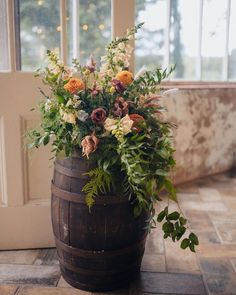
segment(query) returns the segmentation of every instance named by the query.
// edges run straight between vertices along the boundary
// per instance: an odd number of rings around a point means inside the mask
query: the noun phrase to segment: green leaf
[[[166,215],[165,211],[164,210],[162,211],[158,214],[157,221],[160,222],[163,220]]]
[[[194,245],[199,245],[199,241],[197,236],[193,233],[190,233],[189,238],[191,240]]]
[[[157,169],[155,172],[155,175],[163,176],[167,176],[168,174],[169,173],[161,169]]]
[[[46,134],[43,138],[43,144],[46,145],[49,143],[50,138],[49,134]]]
[[[181,225],[185,225],[187,221],[185,218],[181,217],[179,219]]]
[[[183,239],[181,243],[181,247],[182,249],[186,249],[189,245],[190,244],[190,240],[186,238],[184,239]]]
[[[173,212],[172,213],[168,215],[168,219],[171,220],[178,220],[180,215],[177,211]]]
[[[190,243],[189,246],[190,250],[193,252],[195,252],[195,247],[194,243]]]
[[[59,103],[64,104],[65,102],[65,98],[64,97],[60,95],[56,95],[56,97]]]

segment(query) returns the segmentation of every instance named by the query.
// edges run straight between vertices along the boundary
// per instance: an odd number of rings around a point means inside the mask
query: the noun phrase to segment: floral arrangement
[[[135,34],[142,24],[128,30],[125,37],[117,38],[106,46],[106,55],[101,58],[101,67],[97,67],[95,60],[91,58],[87,65],[83,66],[74,58],[72,68],[65,66],[58,58],[56,54],[50,51],[47,52],[49,63],[45,69],[38,71],[37,75],[41,76],[44,83],[50,87],[51,92],[50,97],[41,91],[44,96],[38,107],[41,114],[41,124],[39,129],[29,131],[30,147],[38,147],[52,142],[54,156],[63,153],[69,157],[76,148],[89,161],[95,161],[98,167],[93,170],[89,171],[90,180],[83,188],[90,209],[100,193],[107,193],[112,189],[117,195],[127,197],[132,200],[135,216],[139,215],[143,210],[148,210],[151,214],[149,225],[150,229],[155,226],[157,222],[163,222],[164,239],[169,237],[174,241],[182,239],[181,248],[189,247],[191,251],[195,251],[195,245],[198,245],[198,238],[194,233],[190,233],[187,237],[183,238],[186,231],[186,220],[181,212],[169,212],[167,207],[157,215],[155,211],[155,203],[160,201],[160,191],[166,190],[170,199],[177,202],[176,193],[168,174],[175,164],[173,156],[174,150],[172,144],[171,130],[174,125],[164,120],[162,114],[164,110],[160,103],[163,92],[160,86],[161,81],[169,76],[174,69],[173,67],[164,70],[158,69],[152,72],[145,71],[135,76],[129,71],[129,62],[132,50],[129,41],[135,38]]]

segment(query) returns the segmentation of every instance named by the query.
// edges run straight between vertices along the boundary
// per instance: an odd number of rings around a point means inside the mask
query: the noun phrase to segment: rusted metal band
[[[117,250],[109,250],[104,251],[104,250],[99,251],[95,251],[80,249],[70,246],[64,243],[57,238],[55,236],[55,241],[58,248],[59,249],[61,249],[70,254],[84,258],[91,258],[93,259],[97,257],[102,258],[109,257],[113,257],[117,256],[131,252],[133,252],[136,250],[144,250],[146,241],[147,233],[145,233],[141,240],[137,243]]]
[[[76,169],[71,169],[63,166],[56,162],[55,162],[54,166],[56,171],[59,172],[59,173],[69,177],[77,178],[82,179],[89,179],[89,177],[85,175],[84,176],[85,171],[83,171]]]
[[[101,276],[105,276],[120,273],[125,273],[135,269],[135,270],[139,270],[141,262],[141,257],[142,257],[141,255],[139,260],[138,258],[135,262],[128,265],[128,264],[122,267],[114,269],[106,270],[95,270],[91,269],[91,270],[83,268],[81,268],[66,262],[60,257],[58,257],[59,259],[60,264],[65,268],[66,268],[72,271],[80,274],[94,276],[96,275]]]
[[[51,191],[54,196],[64,200],[70,201],[72,202],[86,204],[85,195],[71,192],[63,190],[58,187],[52,182],[51,185]],[[97,204],[101,205],[114,204],[123,203],[127,203],[129,202],[128,198],[116,196],[100,196],[96,197],[94,206],[98,205]]]

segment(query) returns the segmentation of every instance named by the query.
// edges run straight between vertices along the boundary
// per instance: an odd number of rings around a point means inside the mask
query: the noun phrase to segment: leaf
[[[163,176],[167,176],[168,174],[168,172],[161,169],[157,169],[155,172],[155,175]]]
[[[50,138],[49,134],[46,134],[43,139],[43,144],[46,145],[49,143]]]
[[[190,233],[189,238],[191,240],[194,245],[199,245],[199,241],[197,236],[193,233]]]
[[[185,225],[187,221],[185,218],[181,217],[179,219],[181,225]]]
[[[164,210],[162,211],[158,214],[157,221],[160,222],[163,220],[166,215],[165,211]]]
[[[56,97],[59,103],[64,104],[65,102],[65,98],[64,97],[60,95],[56,95]]]
[[[172,213],[168,215],[168,219],[171,220],[178,220],[180,215],[177,211],[173,212]]]
[[[195,252],[195,245],[192,243],[191,244],[190,242],[189,247],[192,252]]]
[[[176,202],[177,202],[176,190],[173,185],[171,181],[167,179],[165,179],[164,184],[165,187],[169,193],[169,195],[170,199]]]
[[[185,249],[189,246],[190,240],[186,238],[182,240],[180,248],[181,247],[183,249]]]

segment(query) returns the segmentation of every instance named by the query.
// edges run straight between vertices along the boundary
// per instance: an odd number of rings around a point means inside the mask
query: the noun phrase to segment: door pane
[[[45,58],[46,50],[48,49],[53,50],[59,52],[60,36],[60,13],[59,0],[18,0],[19,8],[19,17],[18,24],[20,27],[21,60],[21,69],[24,71],[31,71],[36,69],[41,66]]]
[[[227,5],[227,1],[217,0],[204,0],[203,13],[203,24],[202,47],[202,76],[203,80],[223,80],[223,59],[225,55],[226,29]]]
[[[236,1],[231,1],[231,7],[230,22],[230,26],[229,45],[229,79],[234,80],[236,80]]]
[[[135,43],[135,67],[137,72],[142,66],[146,66],[149,69],[153,69],[157,67],[161,67],[164,63],[165,47],[164,48],[165,34],[165,29],[167,21],[167,2],[164,0],[136,0],[136,24],[143,22],[145,23],[140,31],[137,35],[137,39]]]
[[[104,55],[105,50],[105,46],[111,39],[111,0],[102,0],[98,1],[94,0],[69,0],[68,3],[68,45],[69,49],[68,51],[69,55],[68,58],[69,64],[74,57],[78,58],[81,63],[85,63],[92,53],[94,58],[98,61],[101,56]]]
[[[6,0],[1,0],[0,3],[0,71],[4,71],[9,70],[9,57],[8,36],[7,17],[7,4]]]
[[[196,0],[176,0],[172,1],[171,12],[171,19],[170,42],[170,60],[172,64],[176,64],[176,69],[173,75],[173,77],[177,79],[194,80],[198,77],[196,76],[197,62],[198,49],[199,33],[199,21],[200,1]]]

